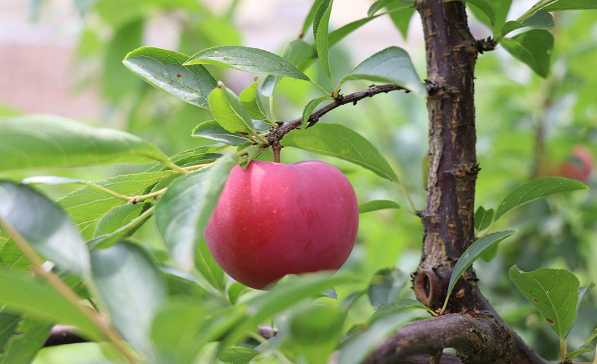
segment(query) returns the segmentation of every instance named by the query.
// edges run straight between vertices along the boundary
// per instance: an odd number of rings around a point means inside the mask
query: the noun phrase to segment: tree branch
[[[397,360],[420,354],[434,355],[445,348],[453,348],[457,350],[459,356],[467,363],[503,363],[511,354],[511,348],[513,340],[489,314],[478,314],[474,316],[455,314],[448,314],[424,320],[409,323],[379,347],[365,360],[364,364],[372,364],[393,363]]]
[[[340,106],[351,103],[355,105],[362,99],[382,93],[386,93],[397,90],[409,91],[402,87],[392,84],[384,84],[382,85],[373,85],[366,89],[346,95],[340,95],[329,104],[322,107],[313,112],[309,118],[307,127],[310,127],[316,124],[320,117]],[[303,118],[300,117],[296,119],[284,122],[278,122],[278,127],[274,129],[268,134],[267,138],[269,145],[276,145],[289,132],[297,128],[302,124]]]

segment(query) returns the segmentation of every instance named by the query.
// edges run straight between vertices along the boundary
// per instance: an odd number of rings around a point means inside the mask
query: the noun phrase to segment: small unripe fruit
[[[221,196],[205,231],[207,246],[222,269],[234,279],[252,288],[261,289],[287,275],[327,270],[337,270],[344,264],[354,245],[358,228],[358,204],[354,190],[347,178],[335,167],[321,161],[307,161],[289,165],[270,162],[252,161],[245,171],[238,166],[233,168]]]

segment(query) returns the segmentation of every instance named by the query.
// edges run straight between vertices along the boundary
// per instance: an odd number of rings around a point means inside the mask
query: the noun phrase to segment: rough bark
[[[418,300],[433,309],[441,308],[445,299],[449,281],[455,263],[475,239],[474,228],[474,202],[476,178],[480,169],[477,163],[475,146],[476,142],[474,92],[474,69],[478,54],[495,46],[491,39],[476,41],[469,31],[464,3],[439,0],[420,0],[415,3],[422,19],[426,50],[428,84],[432,85],[427,102],[429,118],[429,163],[426,207],[420,214],[423,225],[423,245],[421,261],[413,279],[415,294]],[[427,354],[427,362],[454,362],[455,358],[444,359],[437,355],[445,348],[455,348],[461,363],[509,363],[513,364],[536,363],[547,363],[523,342],[520,337],[511,331],[478,290],[475,271],[470,267],[456,284],[444,315],[407,325],[381,345],[367,358],[366,363],[405,363],[416,355]]]
[[[415,276],[415,293],[420,301],[433,308],[441,307],[453,265],[474,240],[474,208],[475,182],[479,169],[476,159],[476,141],[474,95],[474,69],[478,51],[476,42],[468,28],[465,8],[461,2],[445,3],[441,0],[423,0],[417,6],[422,19],[425,38],[428,80],[437,87],[429,95],[427,105],[429,117],[429,169],[427,185],[427,200],[425,208],[421,215],[424,229],[422,259]],[[449,311],[456,312],[470,309],[470,302],[461,300],[472,295],[473,284],[462,285],[455,290],[455,299],[450,301]],[[466,275],[467,280],[474,281],[474,274],[470,270]]]

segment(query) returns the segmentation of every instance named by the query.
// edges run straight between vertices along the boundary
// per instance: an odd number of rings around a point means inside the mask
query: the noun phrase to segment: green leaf
[[[8,341],[12,338],[12,336],[16,333],[23,316],[18,314],[8,312],[2,307],[0,307],[0,358],[4,352],[5,353]],[[2,362],[0,359],[0,363]]]
[[[555,24],[553,16],[549,13],[544,11],[539,11],[521,23],[524,25],[536,29],[550,30],[554,28]]]
[[[595,283],[592,281],[586,286],[580,287],[579,292],[579,296],[578,303],[576,309],[577,315],[580,308],[581,304],[584,297],[587,291],[595,287]],[[596,331],[597,333],[597,328]]]
[[[127,201],[109,195],[104,192],[88,187],[84,187],[75,191],[64,197],[58,200],[58,204],[69,214],[76,224],[79,230],[83,232],[108,213],[113,208],[127,203]],[[124,195],[133,196],[141,194],[145,192],[147,188],[174,174],[172,171],[156,171],[125,175],[114,177],[98,182],[97,184],[117,192]]]
[[[193,301],[176,301],[168,301],[156,314],[151,329],[151,334],[158,353],[158,357],[165,363],[189,364],[193,362],[197,354],[200,350],[197,335],[203,325],[205,318],[209,313],[206,308],[201,302]]]
[[[216,85],[217,83],[213,76],[209,73],[205,67],[201,65],[195,65],[183,66],[183,63],[190,57],[184,54],[173,51],[151,47],[141,47],[127,54],[123,62],[126,67],[152,85],[165,91],[173,96],[193,105],[204,108],[208,108],[207,96]]]
[[[212,64],[235,69],[240,71],[277,76],[291,77],[303,80],[309,81],[308,77],[289,62],[277,55],[267,51],[255,48],[239,46],[220,46],[206,49],[195,54],[186,61],[185,66],[197,64]]]
[[[190,271],[193,267],[195,248],[203,236],[203,230],[216,204],[231,170],[238,162],[238,156],[234,154],[229,154],[221,158],[213,167],[189,174],[178,179],[172,184],[158,202],[155,215],[157,228],[174,260],[184,271]]]
[[[24,315],[18,325],[17,330],[18,334],[12,336],[8,342],[5,350],[0,350],[0,364],[30,363],[45,343],[54,324],[30,318]]]
[[[42,348],[31,364],[64,364],[66,359],[71,364],[109,364],[122,363],[121,355],[111,342],[93,343],[95,342],[83,342],[64,345],[58,345]]]
[[[242,134],[238,133],[232,133],[220,126],[216,120],[211,120],[203,122],[196,127],[192,132],[192,137],[200,137],[209,139],[235,146],[241,145],[251,141],[248,137]]]
[[[116,208],[111,211],[104,217],[110,218],[111,213],[118,214],[122,214],[124,210],[134,210],[131,208],[126,208],[130,206],[137,206],[141,207],[132,215],[132,220],[128,215],[125,221],[120,221],[117,225],[123,225],[116,229],[105,233],[101,235],[97,235],[87,244],[94,249],[104,249],[109,247],[121,240],[131,235],[144,223],[150,218],[153,212],[153,208],[149,207],[143,211],[144,206],[140,205],[124,205]],[[100,225],[102,221],[101,219],[97,226],[103,229]],[[96,228],[96,235],[98,231]]]
[[[513,31],[524,27],[528,27],[538,29],[551,30],[555,25],[553,16],[549,12],[539,11],[529,18],[521,22],[515,21],[508,21],[503,27],[501,31],[501,35],[502,37]]]
[[[555,0],[550,2],[550,4],[544,7],[540,9],[547,12],[552,11],[574,10],[593,9],[597,9],[597,3],[593,0]]]
[[[316,57],[316,52],[313,46],[301,39],[297,39],[288,43],[284,48],[282,53],[282,57],[293,65],[297,67],[301,67],[304,63]]]
[[[484,210],[486,209],[480,205],[475,213],[474,217],[475,225],[475,231],[480,232],[490,227],[493,221],[494,211],[493,209]]]
[[[492,6],[488,1],[484,0],[447,0],[447,2],[460,1],[465,1],[465,2],[473,5],[480,9],[489,19],[491,28],[494,29],[494,27],[496,23],[496,15],[494,10]]]
[[[102,128],[94,128],[82,123],[56,116],[40,115],[30,115],[26,116],[0,119],[0,153],[3,157],[0,163],[0,171],[36,168],[59,167],[68,167],[98,164],[123,163],[147,163],[153,161],[165,162],[169,159],[160,151],[158,147],[135,136],[122,131]]]
[[[341,27],[329,33],[328,38],[328,48],[330,48],[339,42],[349,34],[356,30],[362,26],[384,14],[379,14],[372,17],[368,17],[356,20]]]
[[[195,266],[206,280],[215,288],[223,292],[225,290],[227,279],[224,272],[216,262],[206,244],[205,239],[201,239],[197,249],[197,253],[195,257]]]
[[[248,292],[252,290],[248,287],[238,282],[232,282],[227,289],[227,295],[229,302],[233,304],[233,305],[237,303],[239,299],[243,294]]]
[[[408,275],[394,267],[380,270],[374,274],[369,284],[367,291],[368,297],[371,304],[376,310],[388,303],[396,300],[399,292],[406,284],[408,281]]]
[[[284,48],[282,53],[282,57],[293,65],[300,69],[305,69],[317,55],[314,47],[301,39],[297,39],[288,43]],[[276,84],[282,77],[267,76],[263,81],[260,93],[266,97],[270,97]]]
[[[333,81],[333,78],[330,64],[328,44],[329,36],[328,31],[329,25],[329,21],[333,5],[333,0],[324,0],[316,12],[313,24],[315,43],[318,57],[321,64],[328,77]]]
[[[461,256],[455,266],[451,275],[444,307],[446,306],[451,293],[456,283],[468,267],[469,267],[486,251],[493,246],[516,233],[516,230],[506,230],[485,235],[474,242]]]
[[[104,53],[103,66],[103,74],[99,75],[99,80],[103,87],[103,93],[112,103],[117,104],[122,103],[122,100],[138,91],[142,83],[122,65],[122,60],[131,49],[135,49],[141,45],[143,35],[144,19],[140,18],[135,18],[115,29],[114,35],[108,42]],[[96,58],[102,57],[99,54]],[[105,44],[101,44],[102,49]]]
[[[242,154],[245,157],[241,163],[240,162],[240,166],[244,171],[248,167],[251,162],[261,154],[264,150],[260,145],[254,145],[250,146],[248,145],[245,147],[240,147],[238,148],[242,148],[246,151]]]
[[[498,207],[495,216],[495,222],[506,213],[514,208],[535,200],[553,195],[558,193],[577,190],[588,190],[588,187],[579,181],[568,179],[561,177],[545,177],[535,179],[518,187],[504,198],[502,202]]]
[[[550,32],[545,30],[533,29],[518,35],[512,38],[503,38],[500,42],[505,49],[513,56],[527,65],[536,73],[545,79],[549,73],[551,60],[551,55],[554,44],[554,37]]]
[[[237,325],[235,329],[227,336],[224,343],[224,347],[228,347],[239,339],[249,330],[268,318],[289,308],[302,300],[339,285],[351,282],[355,282],[356,277],[338,274],[332,275],[328,272],[321,272],[306,274],[296,277],[287,284],[280,282],[268,292],[262,294],[245,303],[249,305],[248,311],[250,316]]]
[[[218,356],[218,359],[225,363],[236,364],[249,364],[253,358],[259,354],[259,351],[249,348],[242,347],[232,347],[227,349]]]
[[[563,269],[555,269],[543,268],[530,272],[523,272],[515,265],[510,268],[509,273],[511,279],[524,296],[526,297],[541,314],[561,340],[565,338],[573,324],[576,316],[576,310],[579,294],[579,288],[580,284],[576,276],[567,270]]]
[[[340,352],[338,363],[347,364],[358,364],[363,362],[367,355],[380,345],[389,336],[407,323],[418,318],[428,318],[428,313],[420,311],[407,310],[403,310],[396,313],[385,316],[383,320],[377,320],[370,326],[364,334],[354,336],[347,340],[343,345]]]
[[[407,39],[409,24],[410,26],[410,21],[415,12],[415,8],[412,5],[406,8],[403,8],[401,3],[395,1],[394,3],[387,5],[386,8],[389,12],[390,19],[391,19],[395,26],[401,34],[404,39]],[[397,9],[403,9],[399,11],[393,11]]]
[[[405,0],[377,0],[369,8],[367,13],[368,17],[373,17],[378,11],[387,6],[397,4],[395,5],[401,4],[405,6],[412,6],[415,4],[411,1]]]
[[[323,96],[312,100],[308,102],[304,109],[302,114],[303,120],[301,126],[303,127],[307,126],[308,123],[311,115],[317,106],[322,102],[329,100],[329,97],[325,96]]]
[[[14,269],[22,271],[30,271],[31,266],[31,262],[27,259],[23,253],[16,245],[12,240],[8,240],[2,247],[0,250],[0,265],[2,265],[10,270]]]
[[[26,313],[33,318],[48,321],[53,321],[78,327],[81,331],[91,339],[97,340],[103,338],[103,336],[93,321],[80,311],[78,307],[45,283],[34,279],[22,273],[14,271],[8,271],[4,268],[0,266],[0,304],[4,304],[8,310],[22,313]]]
[[[315,15],[316,12],[320,5],[324,0],[314,0],[309,12],[307,16],[304,21],[299,38],[305,37],[304,36],[310,27],[313,22]]]
[[[279,77],[268,75],[264,80],[261,87],[260,92],[264,97],[271,97],[271,94],[272,95],[277,82],[278,82]]]
[[[573,360],[580,355],[584,353],[594,352],[595,348],[593,345],[582,345],[581,347],[574,351],[568,353],[567,358],[569,360]]]
[[[433,311],[418,301],[413,299],[405,298],[392,301],[378,308],[369,320],[370,323],[374,322],[383,318],[391,314],[404,310],[413,308],[423,310],[428,312],[433,315],[436,315]]]
[[[249,115],[252,119],[259,120],[267,120],[268,118],[266,114],[265,109],[258,93],[257,88],[259,81],[256,81],[240,93],[239,98],[242,104],[247,111]]]
[[[597,330],[596,328],[593,332],[583,345],[578,349],[572,352],[568,353],[567,359],[572,360],[579,356],[581,354],[589,352],[594,352],[595,348],[591,343],[596,337],[597,339]],[[584,293],[581,288],[581,293],[579,296],[579,306],[582,299],[582,296]],[[592,282],[590,286],[594,285]],[[578,307],[576,311],[578,314]]]
[[[359,213],[363,213],[380,210],[385,209],[401,209],[400,205],[393,201],[387,200],[373,200],[359,205]]]
[[[228,307],[219,310],[210,315],[210,316],[206,323],[199,333],[199,346],[201,347],[211,341],[220,340],[226,336],[226,341],[233,332],[233,330],[237,328],[242,324],[242,320],[247,317],[246,308],[244,305]],[[220,349],[225,348],[228,346],[223,342],[221,342]]]
[[[234,133],[238,132],[255,133],[253,124],[250,116],[247,111],[243,106],[239,98],[223,84],[219,84],[209,95],[209,103],[211,111],[219,125],[228,131]]]
[[[63,210],[45,196],[27,186],[8,181],[0,181],[0,219],[15,229],[39,252],[62,268],[78,274],[82,274],[89,271],[89,254],[77,228]]]
[[[319,123],[313,127],[303,130],[293,132],[286,135],[282,142],[283,146],[290,146],[316,153],[336,157],[357,164],[370,170],[382,177],[394,182],[398,182],[398,178],[392,168],[375,147],[375,146],[362,136],[351,129],[339,124]]]
[[[347,75],[342,79],[341,84],[350,80],[369,80],[375,82],[389,82],[405,88],[425,97],[427,93],[425,86],[420,80],[416,72],[407,52],[398,47],[389,47],[373,55],[361,63]]]
[[[252,359],[259,355],[260,353],[254,349],[247,348],[238,346],[240,347],[233,347],[226,350],[217,357],[225,363],[236,364],[247,364],[252,363]],[[275,362],[278,363],[277,359]],[[258,362],[262,362],[261,360]]]
[[[308,363],[313,364],[325,364],[332,353],[336,348],[340,340],[342,334],[344,321],[345,316],[343,312],[336,308],[316,304],[312,304],[299,310],[293,314],[290,323],[290,341],[291,345],[300,356],[306,358]]]
[[[398,0],[380,0],[372,5],[370,9],[378,3],[383,2],[388,4],[382,5],[387,7],[388,13],[381,13],[357,20],[347,24],[329,33],[328,42],[328,47],[330,48],[339,42],[345,37],[362,26],[379,17],[389,14],[393,21],[396,19],[400,24],[399,29],[403,30],[404,26],[402,23],[406,22],[406,27],[408,26],[408,22],[414,12],[413,3],[407,1],[403,2]]]
[[[23,179],[20,183],[23,184],[45,184],[49,185],[72,184],[84,184],[89,182],[89,181],[58,176],[34,176]]]
[[[374,16],[376,12],[388,4],[393,2],[396,0],[377,0],[370,6],[367,12],[367,16],[370,17]]]
[[[128,342],[149,355],[153,352],[149,330],[155,314],[167,295],[164,278],[157,268],[154,262],[141,247],[129,242],[122,241],[106,249],[95,249],[91,251],[92,272],[94,281],[109,312],[112,323]]]
[[[330,0],[324,0],[317,2],[319,3],[316,10],[314,14],[312,25],[313,31],[313,35],[315,41],[317,38],[317,33],[319,29],[319,25],[326,12],[330,6]]]
[[[493,29],[493,34],[494,38],[498,39],[500,34],[501,34],[502,28],[505,22],[511,6],[513,0],[493,0],[489,1],[485,0],[491,7],[495,17],[494,18],[495,20],[489,18],[485,11],[471,2],[469,8],[478,20],[485,24],[488,28]]]
[[[144,208],[143,204],[127,204],[118,206],[110,211],[100,219],[95,229],[94,237],[110,234],[127,225],[132,221],[134,221],[141,213]]]

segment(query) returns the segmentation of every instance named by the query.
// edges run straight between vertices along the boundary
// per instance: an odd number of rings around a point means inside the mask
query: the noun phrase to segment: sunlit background
[[[214,45],[247,45],[279,53],[288,42],[297,38],[311,3],[305,0],[173,1],[97,0],[71,1],[1,1],[0,7],[0,115],[27,113],[55,114],[101,126],[123,129],[154,142],[168,154],[210,143],[190,136],[192,128],[211,117],[210,112],[182,102],[146,84],[123,66],[121,61],[128,52],[140,46],[153,46],[178,50],[189,55]],[[524,206],[493,228],[520,228],[519,233],[502,244],[494,260],[475,264],[484,292],[501,315],[545,357],[555,359],[558,354],[557,337],[508,279],[507,269],[514,264],[527,271],[543,266],[571,269],[585,286],[597,276],[597,198],[594,165],[583,162],[597,153],[597,73],[592,69],[597,63],[597,11],[557,13],[552,71],[548,79],[541,79],[501,49],[479,56],[476,89],[479,163],[482,169],[478,181],[476,205],[493,209],[510,190],[533,177],[567,174],[572,167],[576,174],[564,176],[579,179],[591,186],[593,191],[560,195]],[[424,100],[414,95],[394,92],[340,108],[321,119],[345,124],[369,138],[392,164],[420,210],[425,203],[424,175],[427,146],[427,114]],[[345,267],[370,275],[380,269],[394,266],[408,274],[418,265],[422,236],[421,223],[414,217],[397,209],[362,214],[357,246]],[[425,55],[419,16],[415,14],[410,23],[406,39],[386,15],[374,20],[345,38],[330,52],[334,71],[340,78],[366,57],[393,44],[408,50],[421,78],[425,78]],[[354,183],[360,203],[375,199],[391,199],[406,205],[396,186],[355,165],[286,148],[282,152],[282,161],[288,163],[311,158],[324,159],[341,168]],[[308,83],[284,78],[277,90],[274,109],[277,120],[289,120],[300,116],[304,105],[318,94]],[[577,348],[597,325],[596,291],[586,296],[568,342]],[[367,16],[370,0],[336,0],[330,21],[334,28]],[[97,181],[120,173],[142,171],[144,167],[120,166],[40,171],[34,173],[82,177]],[[253,75],[210,67],[214,75],[238,93],[253,82]],[[154,247],[156,256],[164,249],[152,222],[142,227],[140,238]],[[57,186],[42,189],[57,200],[75,187]],[[516,18],[534,1],[514,1],[509,18]],[[491,35],[485,25],[471,18],[473,33],[479,38]],[[328,82],[318,66],[312,66],[306,73],[322,85]],[[351,321],[356,324],[370,313],[363,303],[361,310],[351,310]],[[348,92],[367,87],[367,83],[355,83],[342,92]],[[2,174],[15,180],[32,174],[23,173]],[[411,295],[406,274],[404,296]],[[93,226],[84,233],[93,235]]]

